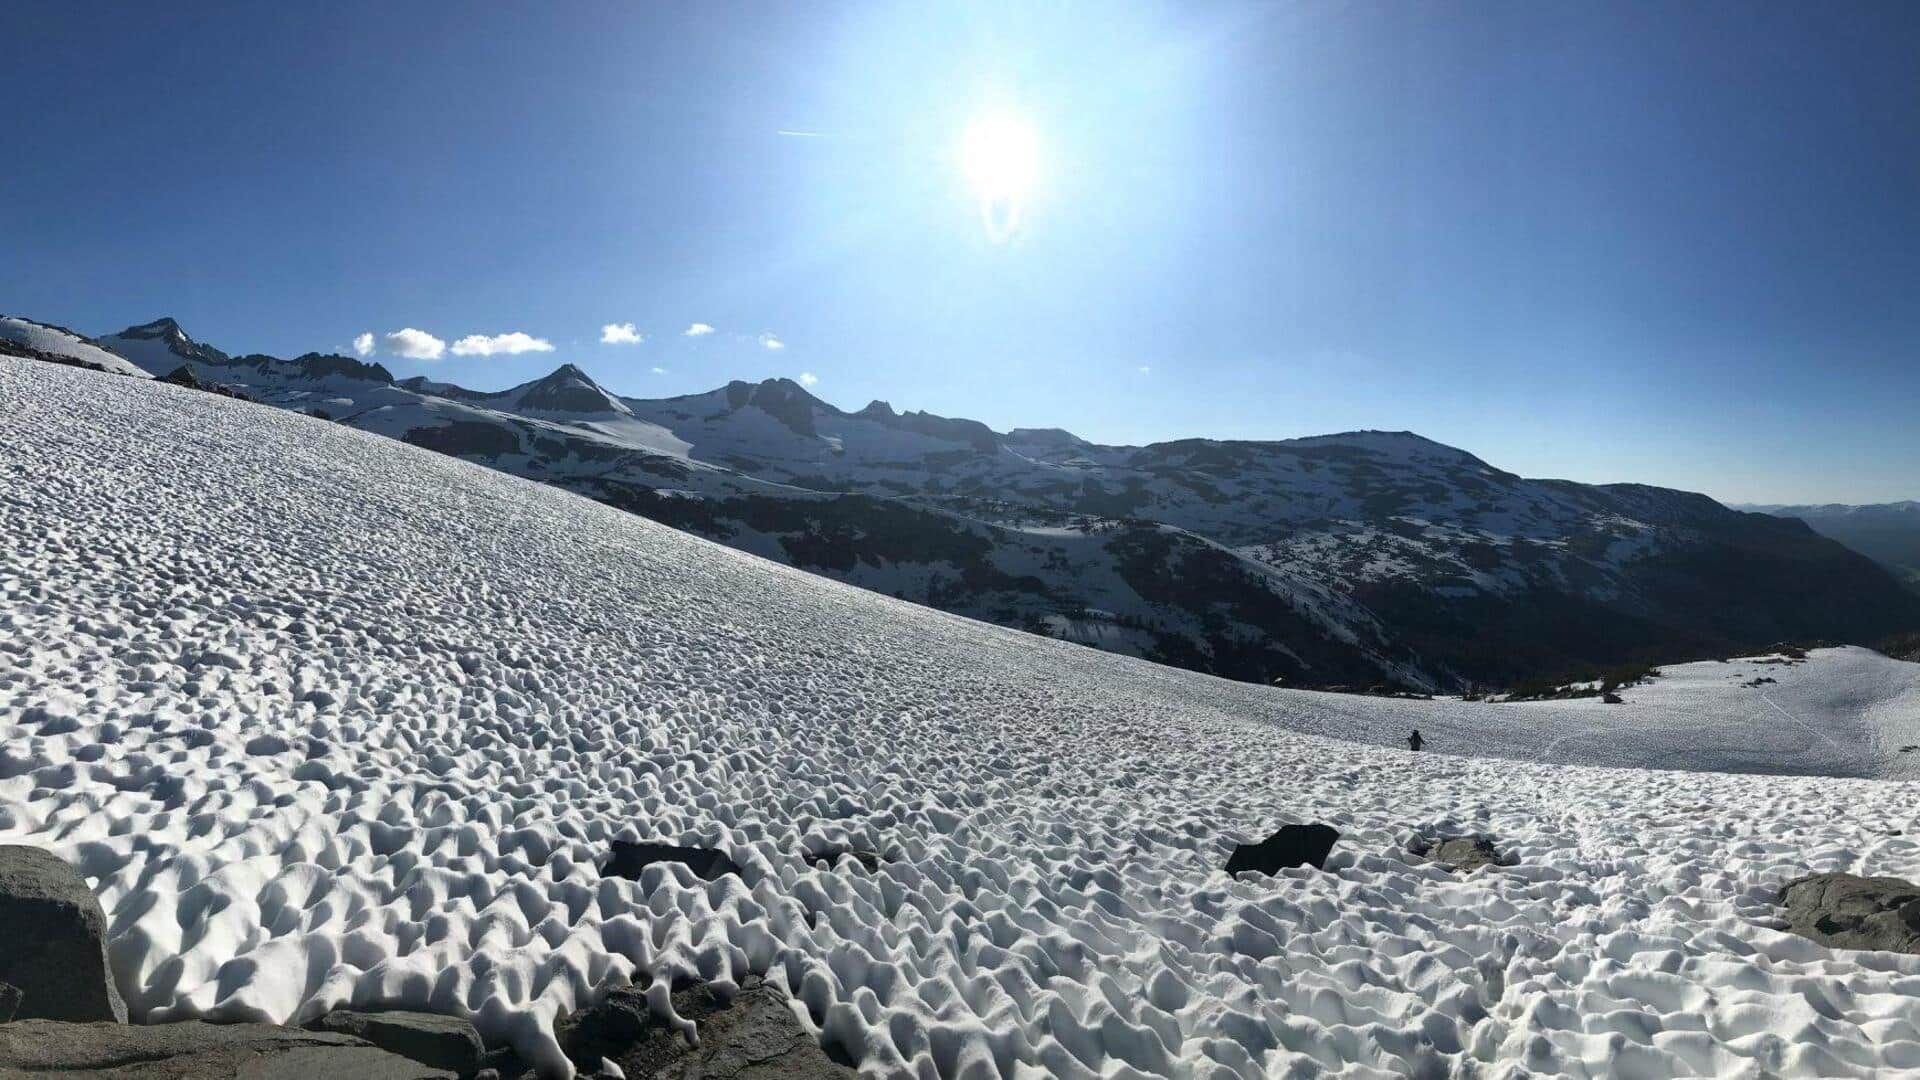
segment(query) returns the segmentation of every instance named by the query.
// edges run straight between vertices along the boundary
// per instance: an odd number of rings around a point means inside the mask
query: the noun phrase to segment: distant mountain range
[[[1814,530],[1880,562],[1916,591],[1920,591],[1920,501],[1903,501],[1890,503],[1857,505],[1835,504],[1811,505],[1748,505],[1740,508],[1804,521]]]
[[[482,392],[420,377],[396,381],[384,366],[338,355],[229,356],[164,318],[95,340],[25,319],[0,320],[0,352],[230,389],[266,404],[300,411],[566,488],[758,555],[949,611],[1198,670],[1246,680],[1437,689],[1588,671],[1631,661],[1721,655],[1798,637],[1867,642],[1920,627],[1920,596],[1898,589],[1885,568],[1789,517],[1733,511],[1703,496],[1652,487],[1525,479],[1412,433],[1366,431],[1271,442],[1188,439],[1139,447],[1098,445],[1056,428],[997,432],[976,421],[894,410],[885,401],[843,412],[787,379],[731,383],[705,393],[661,400],[618,397],[572,364],[508,391]]]

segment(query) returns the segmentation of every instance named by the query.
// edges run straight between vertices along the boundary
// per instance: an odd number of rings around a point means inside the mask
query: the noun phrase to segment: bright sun
[[[998,111],[978,114],[965,129],[961,146],[961,166],[980,203],[983,220],[994,239],[1007,239],[1018,227],[1021,213],[1040,171],[1038,142],[1033,128],[1014,112]]]

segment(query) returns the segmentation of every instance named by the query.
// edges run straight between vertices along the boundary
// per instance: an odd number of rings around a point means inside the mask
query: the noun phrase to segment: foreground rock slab
[[[1866,877],[1843,873],[1817,873],[1791,880],[1782,888],[1781,897],[1790,931],[1832,948],[1891,951],[1920,954],[1920,885],[1894,877]]]
[[[1340,834],[1330,826],[1315,823],[1303,825],[1286,825],[1258,844],[1237,844],[1225,868],[1229,875],[1250,870],[1271,875],[1282,869],[1306,865],[1321,870]]]
[[[470,1077],[483,1067],[486,1049],[479,1035],[470,1022],[457,1017],[410,1011],[366,1011],[338,1009],[305,1025],[309,1030],[335,1033],[363,1040],[379,1048],[423,1064],[451,1071],[463,1077]]]
[[[53,853],[30,845],[0,845],[0,980],[18,989],[16,1019],[40,1018],[65,1021],[127,1021],[126,1007],[111,978],[105,947],[106,920],[96,897],[78,872]]]
[[[108,1023],[69,1023],[45,1020],[23,1020],[0,1026],[0,1076],[44,1075],[77,1076],[115,1080],[195,1080],[230,1077],[247,1080],[452,1080],[457,1073],[424,1065],[349,1036],[259,1024],[215,1024],[195,1022],[146,1026]]]
[[[643,991],[636,987],[616,989],[600,1003],[563,1021],[555,1031],[563,1049],[585,1076],[598,1075],[603,1060],[613,1062],[627,1079],[656,1078],[663,1080],[839,1080],[855,1076],[855,1070],[834,1061],[797,1020],[784,996],[758,979],[749,979],[729,1003],[701,985],[672,994],[674,1012],[696,1024],[700,1046],[692,1046],[675,1030],[650,1016]]]

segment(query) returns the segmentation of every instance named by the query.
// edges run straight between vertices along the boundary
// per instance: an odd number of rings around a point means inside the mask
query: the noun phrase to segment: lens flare
[[[998,111],[979,114],[968,125],[961,140],[960,165],[979,202],[982,221],[990,237],[999,242],[1011,237],[1019,228],[1022,215],[1039,173],[1040,156],[1037,136],[1032,126],[1014,112]]]

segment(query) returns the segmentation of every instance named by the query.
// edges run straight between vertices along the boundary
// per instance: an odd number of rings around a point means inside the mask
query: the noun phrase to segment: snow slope
[[[56,361],[110,373],[145,378],[150,376],[124,357],[74,332],[63,328],[18,317],[0,315],[0,355],[23,353],[30,357],[37,353]],[[12,350],[9,346],[23,347]]]
[[[198,380],[582,493],[736,548],[952,612],[1188,668],[1263,683],[1454,688],[1597,670],[1652,651],[1691,658],[1747,650],[1783,640],[1877,641],[1920,625],[1920,596],[1896,588],[1888,573],[1796,523],[1731,511],[1702,496],[1655,488],[1525,479],[1413,433],[1366,431],[1271,442],[1186,439],[1140,447],[1095,445],[1056,428],[997,433],[977,421],[895,410],[881,401],[849,414],[788,379],[730,383],[710,392],[660,400],[617,397],[572,363],[506,391],[479,392],[417,376],[397,383],[382,365],[343,356],[229,356],[164,317],[100,339],[156,375],[187,365]]]
[[[1622,689],[1623,703],[1609,706],[1597,698],[1511,702],[1393,699],[1282,690],[1292,709],[1284,722],[1297,730],[1383,745],[1403,745],[1410,729],[1420,728],[1429,751],[1560,763],[1741,772],[1920,779],[1920,664],[1894,660],[1862,647],[1813,650],[1803,662],[1768,656],[1665,666],[1656,680]]]
[[[114,973],[136,1017],[305,1018],[341,1002],[407,1004],[457,1012],[564,1076],[549,1025],[602,987],[647,973],[733,985],[750,970],[792,989],[812,1026],[875,1074],[926,1076],[1884,1076],[1920,1070],[1920,957],[1836,952],[1775,930],[1777,885],[1808,869],[1920,875],[1919,787],[1882,781],[1574,768],[1395,751],[1292,732],[1307,696],[1217,680],[965,620],[771,564],[554,489],[325,422],[175,387],[0,359],[0,841],[44,844],[83,868],[110,916]],[[641,883],[600,878],[594,862],[621,835],[724,846],[745,871],[711,884],[654,869]],[[1307,818],[1333,822],[1344,834],[1327,869],[1229,879],[1220,870],[1231,844]],[[1405,853],[1421,832],[1490,832],[1519,862],[1457,877]],[[885,854],[881,870],[811,867],[799,852],[844,843]]]

